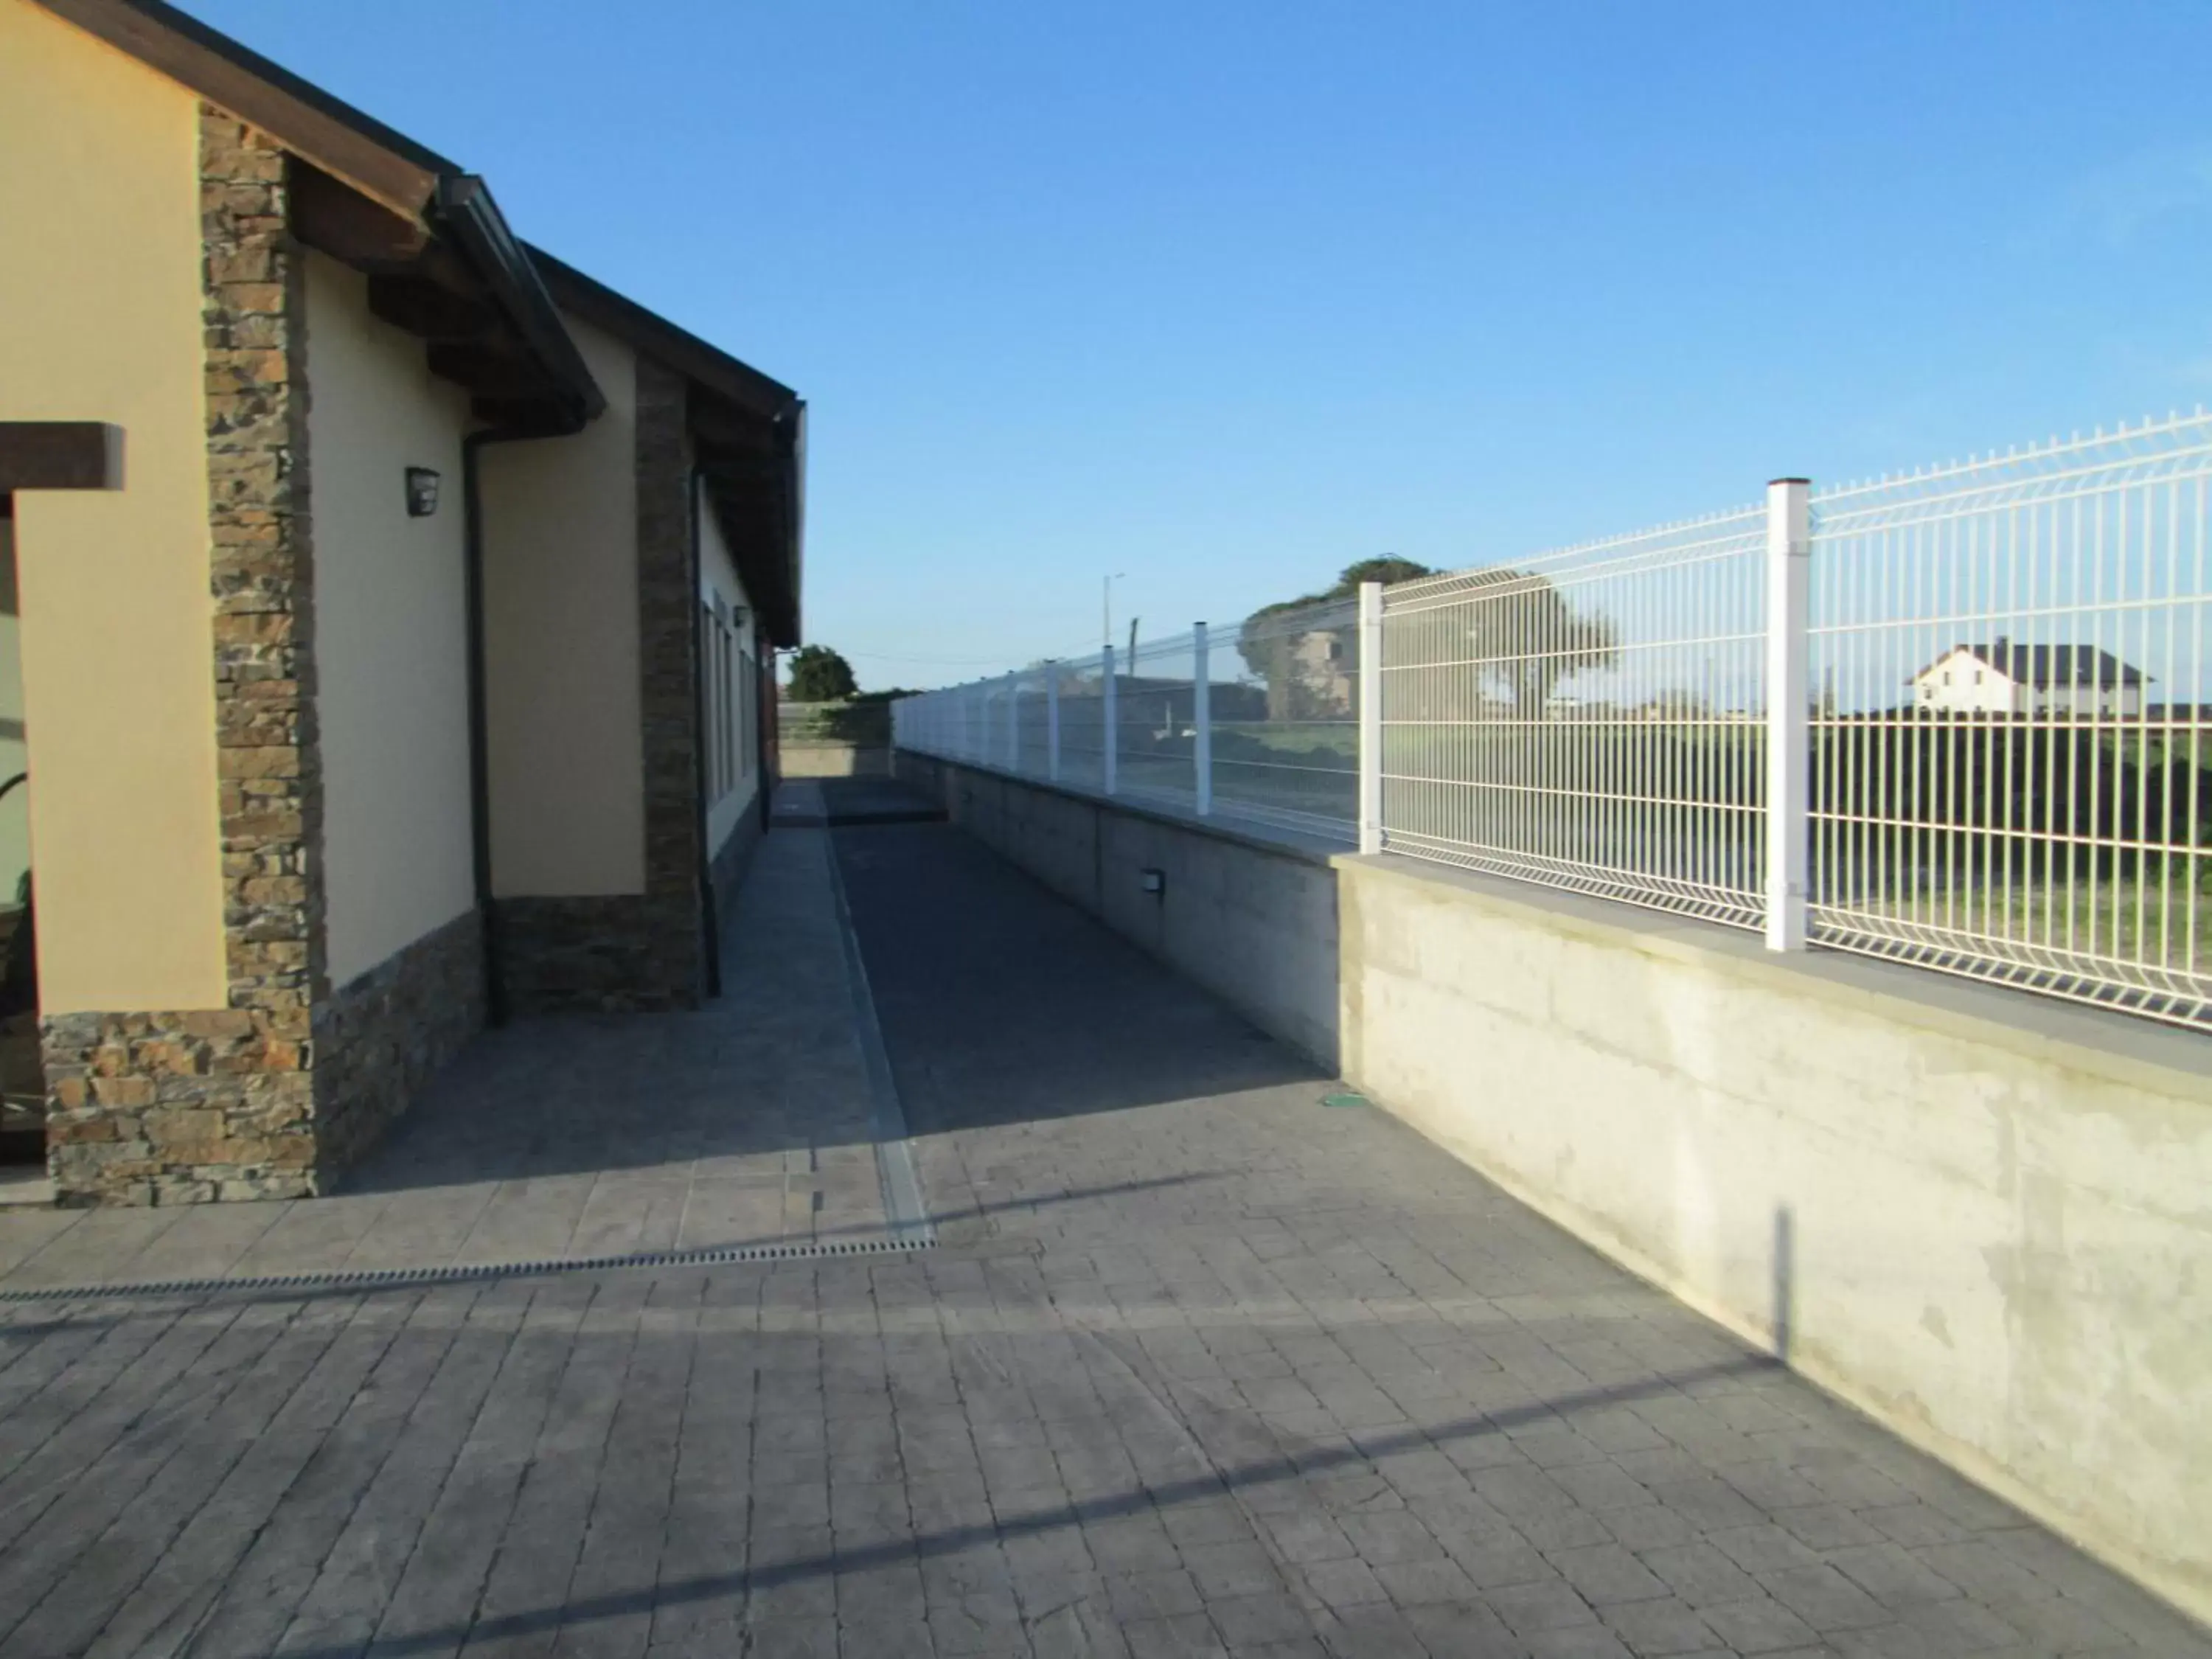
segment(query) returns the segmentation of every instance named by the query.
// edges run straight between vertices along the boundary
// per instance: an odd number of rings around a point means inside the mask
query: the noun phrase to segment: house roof
[[[161,0],[38,0],[48,10],[147,64],[280,142],[292,155],[289,216],[299,240],[369,275],[369,307],[380,318],[426,341],[430,370],[469,389],[479,419],[516,432],[573,432],[603,412],[606,402],[561,318],[562,307],[602,326],[687,378],[693,443],[707,493],[770,637],[782,646],[798,643],[805,432],[805,404],[790,388],[514,235],[483,179]]]
[[[2075,644],[2028,644],[2000,639],[1991,643],[1964,643],[1914,675],[1916,680],[1962,652],[2019,683],[2039,687],[2093,685],[2100,687],[2139,685],[2148,678],[2141,671],[2100,647]]]
[[[684,377],[689,385],[687,421],[702,483],[743,582],[773,643],[787,648],[799,643],[805,404],[793,390],[544,251],[529,248],[560,306]]]
[[[574,431],[605,409],[605,399],[559,319],[542,280],[507,226],[482,179],[161,0],[39,0],[49,11],[145,64],[278,141],[298,161],[289,178],[290,226],[302,241],[370,275],[372,307],[387,320],[428,341],[431,370],[471,391],[480,418],[519,430]]]

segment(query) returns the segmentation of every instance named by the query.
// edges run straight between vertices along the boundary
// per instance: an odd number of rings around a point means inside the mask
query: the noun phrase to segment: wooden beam
[[[322,169],[293,157],[289,168],[290,228],[303,242],[349,265],[368,270],[399,270],[412,267],[432,245],[428,228],[418,220],[398,214]]]
[[[444,284],[415,276],[371,273],[368,282],[368,301],[372,313],[383,320],[428,342],[488,343],[497,336],[501,320],[496,309],[481,300],[456,294]]]
[[[0,422],[0,494],[30,489],[113,489],[122,488],[123,428],[97,422]]]

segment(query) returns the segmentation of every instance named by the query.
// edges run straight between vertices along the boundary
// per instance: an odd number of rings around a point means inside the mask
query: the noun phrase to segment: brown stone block
[[[182,1016],[179,1027],[188,1035],[204,1037],[237,1038],[253,1036],[256,1023],[249,1012],[230,1009],[210,1009],[188,1012]]]
[[[218,775],[227,778],[246,779],[295,776],[300,771],[300,751],[295,747],[271,745],[222,747],[218,752]]]
[[[219,611],[212,622],[213,640],[220,646],[261,649],[288,645],[294,640],[295,617],[291,609],[271,606],[261,610]]]
[[[245,392],[254,389],[283,386],[291,373],[288,354],[280,349],[226,349],[211,355],[206,367],[206,385],[210,393]]]
[[[70,1115],[52,1112],[46,1121],[46,1136],[50,1145],[85,1145],[113,1142],[118,1139],[119,1128],[117,1121],[110,1116],[93,1115]]]
[[[225,1135],[225,1115],[220,1109],[173,1107],[148,1112],[143,1118],[146,1138],[172,1160],[199,1161],[185,1158],[179,1148],[221,1140]]]
[[[204,277],[209,287],[226,289],[233,283],[263,285],[276,282],[281,275],[276,247],[266,238],[241,238],[230,246],[207,249]],[[210,204],[204,194],[203,206],[231,206],[237,203],[230,187],[224,187],[220,204]],[[268,206],[266,192],[263,190],[250,203],[250,210],[258,211]]]

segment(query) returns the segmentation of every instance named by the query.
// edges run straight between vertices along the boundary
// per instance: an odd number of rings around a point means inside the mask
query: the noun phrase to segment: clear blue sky
[[[1443,567],[1509,556],[1749,501],[1778,472],[1838,480],[2193,404],[2212,395],[2212,4],[1851,0],[1847,3],[1214,3],[1210,0],[378,1],[187,0],[196,14],[487,177],[521,233],[795,386],[811,404],[807,634],[851,653],[864,685],[935,684],[1096,644],[1101,574],[1153,635],[1314,588],[1353,558],[1391,551]]]

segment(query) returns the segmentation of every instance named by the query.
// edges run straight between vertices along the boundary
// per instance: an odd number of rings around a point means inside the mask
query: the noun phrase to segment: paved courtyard
[[[2212,1654],[2203,1636],[2044,1532],[1584,1249],[1376,1110],[1323,1105],[1326,1079],[944,825],[779,830],[756,874],[826,928],[835,896],[799,858],[835,849],[939,1240],[936,1249],[852,1258],[549,1274],[427,1286],[71,1298],[0,1306],[0,1655],[1134,1655]],[[646,1091],[602,1082],[598,1109],[706,1137],[683,1180],[711,1182],[712,1158],[860,1144],[811,1126],[809,1101],[701,1058]],[[507,1182],[609,1178],[533,1149],[526,1113],[461,1149],[422,1144],[435,1103],[383,1164],[401,1192],[484,1160]],[[824,970],[752,983],[753,1018],[830,1048],[860,1042],[850,992]],[[818,1109],[857,1115],[863,1091],[849,1074]]]
[[[868,1087],[832,887],[826,836],[780,834],[762,845],[725,949],[723,998],[696,1016],[566,1016],[522,1021],[476,1042],[337,1195],[314,1200],[150,1210],[0,1211],[0,1292],[65,1285],[520,1262],[881,1237],[885,1226]]]

